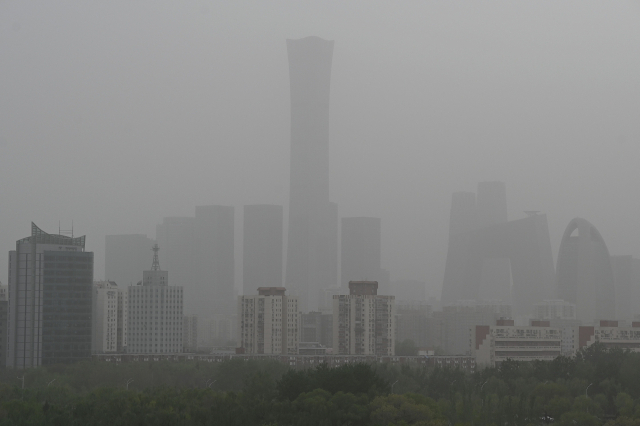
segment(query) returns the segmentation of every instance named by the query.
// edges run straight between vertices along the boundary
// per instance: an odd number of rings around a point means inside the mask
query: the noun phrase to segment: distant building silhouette
[[[381,268],[381,219],[370,217],[350,217],[341,219],[341,285],[345,294],[349,291],[349,282],[367,280],[376,281],[380,278]]]
[[[286,264],[286,287],[299,298],[301,310],[306,312],[318,309],[320,295],[323,289],[335,286],[337,281],[337,208],[329,202],[329,103],[333,42],[316,37],[307,37],[299,40],[287,40],[291,104],[291,158],[288,242]]]
[[[105,278],[116,283],[120,288],[136,284],[140,279],[141,271],[147,269],[151,246],[156,242],[143,234],[123,234],[121,235],[107,235],[105,238]]]
[[[629,255],[622,255],[620,256],[611,256],[611,263],[614,277],[616,306],[615,310],[617,319],[632,320],[640,311],[640,260]]]
[[[606,245],[600,234],[594,226],[586,220],[581,218],[574,218],[567,227],[563,235],[558,253],[557,270],[557,287],[558,297],[566,301],[576,304],[576,315],[579,320],[586,321],[616,318],[615,307],[615,285],[611,259]]]
[[[53,364],[70,363],[91,357],[92,334],[92,322],[93,252],[85,252],[85,236],[75,237],[46,233],[31,222],[31,236],[16,241],[16,251],[9,251],[9,303],[7,367],[27,368]]]
[[[533,304],[549,298],[553,293],[555,277],[552,253],[546,215],[532,214],[525,218],[506,222],[506,200],[503,183],[490,182],[478,184],[478,205],[474,207],[473,193],[457,193],[453,195],[450,221],[449,246],[445,268],[442,296],[443,304],[450,305],[459,300],[491,300],[500,299],[507,303],[512,303],[515,315],[529,315]]]
[[[243,230],[243,294],[256,294],[259,287],[281,287],[283,283],[283,207],[278,205],[245,205],[244,209]]]

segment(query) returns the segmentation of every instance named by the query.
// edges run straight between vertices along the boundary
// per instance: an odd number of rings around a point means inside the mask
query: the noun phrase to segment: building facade
[[[93,286],[92,309],[92,354],[109,353],[122,353],[126,351],[127,341],[127,323],[128,301],[128,291],[119,287],[114,281],[96,281]]]
[[[308,313],[301,313],[300,342],[316,342],[326,348],[331,348],[333,344],[333,317],[332,313],[315,311]]]
[[[179,286],[169,286],[168,272],[160,270],[158,256],[159,249],[157,243],[154,247],[154,258],[151,271],[143,271],[143,279],[139,285],[128,287],[128,320],[127,353],[138,354],[181,353],[183,349],[183,288]]]
[[[183,318],[183,351],[188,352],[196,352],[198,345],[198,315],[185,315]]]
[[[250,295],[238,296],[238,320],[239,340],[238,345],[245,354],[298,354],[299,324],[298,297],[286,296],[284,287],[260,287],[257,295]]]
[[[561,329],[550,327],[549,321],[531,320],[531,326],[515,326],[513,320],[498,320],[495,326],[483,325],[477,325],[471,338],[474,344],[474,353],[477,366],[485,366],[496,367],[508,359],[516,361],[531,361],[536,360],[549,361],[561,355]]]
[[[32,223],[31,236],[17,241],[16,250],[9,252],[9,292],[7,366],[17,368],[26,368],[54,364],[74,362],[91,357],[93,252],[85,252],[85,236],[75,238],[63,235],[47,234]]]
[[[329,118],[331,67],[334,42],[316,37],[307,37],[296,40],[287,40],[290,86],[291,110],[291,139],[289,215],[285,286],[294,295],[298,296],[302,312],[319,310],[319,293],[323,288],[334,287],[337,282],[337,217],[337,206],[329,201]]]
[[[0,367],[5,367],[6,365],[7,346],[8,332],[7,322],[8,318],[8,285],[4,285],[0,284]]]
[[[374,281],[351,281],[349,285],[350,295],[334,295],[333,304],[333,354],[360,355],[393,356],[395,352],[395,296],[387,296],[377,295],[378,282]]]
[[[403,302],[398,301],[396,305],[396,341],[401,342],[408,340],[413,341],[417,347],[434,349],[434,343],[436,339],[430,335],[432,328],[429,322],[432,313],[431,306],[424,302],[419,300],[414,302],[403,301]]]

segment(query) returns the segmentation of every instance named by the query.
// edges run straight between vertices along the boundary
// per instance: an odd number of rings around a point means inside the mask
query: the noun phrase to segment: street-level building
[[[360,355],[393,356],[395,352],[395,300],[394,296],[377,295],[378,281],[349,281],[349,295],[336,295],[333,299],[333,354]]]
[[[248,295],[238,296],[238,321],[239,339],[238,346],[244,354],[298,354],[299,324],[298,297],[285,296],[285,287],[259,287],[257,295]]]
[[[539,320],[532,320],[530,326],[515,326],[513,320],[507,319],[499,319],[495,326],[483,325],[475,325],[474,334],[471,338],[474,342],[474,352],[478,366],[487,366],[496,367],[508,359],[516,361],[529,361],[538,360],[549,361],[561,355],[561,329],[549,327],[549,321]]]

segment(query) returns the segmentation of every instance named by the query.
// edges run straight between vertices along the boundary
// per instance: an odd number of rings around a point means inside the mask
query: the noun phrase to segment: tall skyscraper
[[[192,301],[194,307],[192,313],[197,314],[204,323],[204,319],[213,318],[213,314],[225,314],[230,315],[234,313],[235,300],[234,281],[235,273],[234,240],[234,206],[210,205],[206,206],[197,206],[195,210],[195,238],[196,248],[195,264],[197,291],[194,295],[188,295],[187,300]]]
[[[381,269],[381,219],[370,217],[352,217],[341,219],[341,285],[345,293],[348,292],[348,286],[350,281],[378,281]]]
[[[109,281],[113,281],[122,288],[131,285],[135,285],[140,279],[140,273],[148,267],[148,261],[151,249],[155,242],[143,234],[125,234],[121,235],[107,235],[105,239],[105,278]]]
[[[16,241],[16,251],[9,251],[9,306],[7,367],[26,368],[44,365],[74,362],[91,356],[93,261],[93,252],[85,252],[85,236],[75,238],[63,235],[46,234],[32,222],[30,236]]]
[[[585,219],[579,218],[574,218],[567,227],[563,235],[558,252],[557,269],[557,285],[558,297],[566,301],[576,304],[576,318],[583,321],[616,319],[615,304],[615,283],[611,259],[606,245],[601,235],[595,227]]]
[[[244,209],[243,232],[243,294],[256,294],[259,287],[281,287],[283,283],[282,267],[283,263],[283,207],[278,205],[245,205]]]
[[[307,37],[299,40],[287,40],[289,67],[291,106],[291,155],[290,178],[289,221],[286,272],[286,287],[298,297],[302,311],[317,310],[320,293],[326,288],[335,286],[337,278],[333,256],[337,257],[337,242],[331,235],[338,225],[334,222],[337,218],[329,200],[329,103],[333,42],[316,37]]]
[[[183,286],[169,286],[168,271],[161,271],[158,254],[159,248],[157,244],[153,247],[154,253],[151,270],[143,271],[143,279],[137,285],[128,287],[128,320],[127,353],[181,353],[183,348]]]

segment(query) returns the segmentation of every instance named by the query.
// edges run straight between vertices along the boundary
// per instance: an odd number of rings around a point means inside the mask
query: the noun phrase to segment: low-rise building
[[[552,360],[561,354],[561,329],[550,327],[548,320],[532,320],[530,326],[515,326],[513,320],[499,319],[494,326],[484,325],[476,325],[474,334],[471,338],[473,345],[477,365],[496,367],[508,359],[517,361]]]
[[[640,352],[640,321],[633,321],[631,327],[619,327],[619,322],[614,320],[600,320],[598,326],[578,326],[577,337],[578,335],[576,350],[582,349],[592,345],[597,342],[608,348],[619,348],[629,350],[633,352]]]

